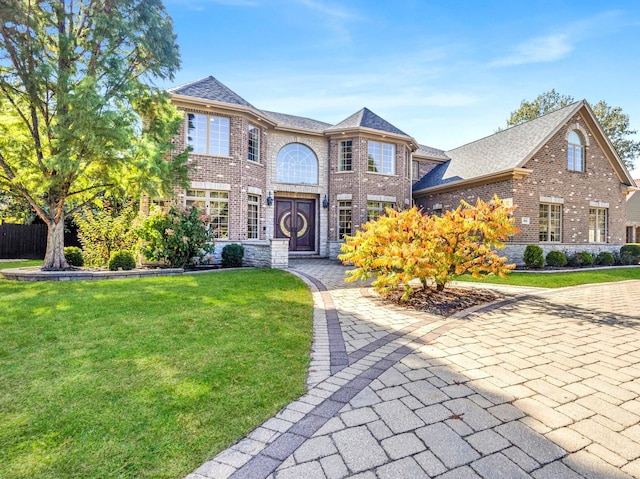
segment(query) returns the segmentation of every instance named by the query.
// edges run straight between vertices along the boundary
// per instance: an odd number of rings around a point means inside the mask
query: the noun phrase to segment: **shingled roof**
[[[425,145],[418,144],[418,150],[414,154],[421,156],[425,156],[431,158],[441,159],[444,160],[448,160],[449,158],[444,150],[442,150]]]
[[[542,146],[557,129],[565,123],[581,108],[587,104],[582,100],[535,119],[496,133],[492,135],[446,152],[445,153],[450,160],[434,168],[427,175],[414,185],[413,190],[417,191],[458,181],[476,178],[520,167]]]
[[[366,128],[379,131],[408,137],[409,135],[391,124],[365,107],[339,123],[327,129],[328,131],[361,128]]]
[[[262,113],[274,120],[279,126],[287,127],[300,128],[311,130],[322,131],[326,130],[331,124],[309,118],[274,112],[262,110]]]
[[[225,85],[212,76],[211,76],[189,83],[168,89],[168,93],[181,95],[225,103],[239,105],[255,109],[256,108]]]

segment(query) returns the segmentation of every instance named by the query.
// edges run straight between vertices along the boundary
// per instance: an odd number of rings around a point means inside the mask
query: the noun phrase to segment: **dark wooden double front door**
[[[289,238],[289,251],[315,251],[315,225],[316,201],[312,199],[286,198],[275,198],[275,238]]]

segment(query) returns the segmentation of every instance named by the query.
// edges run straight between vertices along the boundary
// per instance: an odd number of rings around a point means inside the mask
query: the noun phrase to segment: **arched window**
[[[318,184],[318,161],[314,152],[308,146],[298,143],[292,143],[283,147],[278,154],[277,158],[276,175],[276,181],[284,183],[309,184]]]
[[[567,166],[568,170],[581,172],[585,171],[584,150],[584,141],[581,134],[578,131],[574,130],[568,134],[568,144],[567,153],[568,151]]]

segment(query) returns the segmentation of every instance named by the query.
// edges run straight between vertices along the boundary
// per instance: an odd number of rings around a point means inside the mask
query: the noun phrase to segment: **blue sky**
[[[612,106],[621,106],[630,117],[632,129],[640,130],[640,1],[510,1],[472,0],[430,1],[408,0],[383,1],[287,0],[164,0],[168,11],[174,21],[182,58],[182,68],[171,85],[182,84],[211,74],[258,108],[313,118],[335,124],[365,106],[424,144],[446,150],[492,134],[525,99],[530,100],[549,89],[594,103],[602,99]],[[640,159],[632,173],[640,178]]]

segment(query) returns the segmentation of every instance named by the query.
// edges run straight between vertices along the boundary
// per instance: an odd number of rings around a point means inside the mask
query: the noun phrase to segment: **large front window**
[[[371,201],[367,201],[367,221],[373,221],[377,220],[380,216],[384,214],[386,208],[391,208],[391,209],[395,208],[395,204],[391,202]]]
[[[352,201],[338,201],[338,229],[339,239],[341,239],[346,235],[352,235]]]
[[[318,161],[314,152],[308,146],[298,143],[292,143],[283,147],[278,154],[277,158],[276,175],[276,181],[284,183],[307,184],[318,184]]]
[[[590,208],[589,213],[589,242],[604,243],[607,241],[607,220],[608,212],[606,208]]]
[[[539,231],[539,242],[561,242],[562,212],[562,204],[540,204]]]
[[[208,225],[213,238],[228,239],[229,221],[229,191],[223,191],[203,190],[195,189],[189,189],[186,193],[186,207],[196,206],[209,216]]]
[[[368,161],[367,170],[370,172],[382,173],[391,175],[395,174],[395,144],[382,143],[373,141],[368,141]]]
[[[352,171],[352,140],[346,140],[344,141],[340,141],[339,146],[339,158],[338,171]]]
[[[194,153],[206,154],[216,156],[229,156],[229,119],[224,117],[187,113],[187,143],[192,149]]]
[[[568,151],[567,166],[568,170],[581,172],[585,171],[584,154],[584,143],[580,134],[576,131],[571,131],[568,137],[568,146],[567,153]]]

